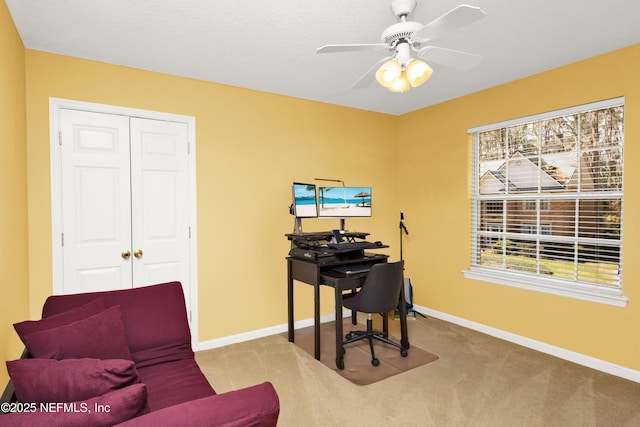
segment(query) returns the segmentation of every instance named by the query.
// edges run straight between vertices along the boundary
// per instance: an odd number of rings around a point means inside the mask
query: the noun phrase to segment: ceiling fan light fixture
[[[406,71],[403,70],[398,78],[395,79],[391,85],[387,87],[389,91],[394,92],[400,92],[400,93],[408,91],[411,87],[411,86],[407,77]]]
[[[400,76],[402,72],[402,66],[398,61],[394,59],[390,59],[383,64],[377,71],[375,75],[376,79],[380,85],[384,87],[389,88]]]
[[[433,73],[433,69],[427,64],[423,61],[416,59],[411,59],[407,65],[406,69],[406,73],[407,79],[412,87],[417,87],[423,84],[430,78]]]
[[[393,55],[380,60],[355,82],[351,87],[355,89],[365,88],[373,81],[373,75],[380,85],[394,92],[403,92],[421,86],[431,77],[433,71],[427,63],[411,57],[414,52],[419,56],[428,53],[438,62],[462,70],[471,70],[482,58],[478,55],[430,45],[430,41],[440,37],[446,33],[468,25],[486,16],[485,12],[478,7],[462,4],[425,25],[407,19],[413,14],[418,0],[390,0],[392,12],[399,21],[383,30],[379,43],[335,44],[321,46],[315,52],[322,53],[388,50]]]

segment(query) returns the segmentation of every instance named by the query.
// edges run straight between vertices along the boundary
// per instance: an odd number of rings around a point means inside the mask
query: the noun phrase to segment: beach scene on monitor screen
[[[366,217],[371,216],[371,187],[320,187],[318,193],[318,198],[319,216],[330,217]]]
[[[313,217],[317,216],[317,211],[315,187],[310,185],[296,184],[294,187],[294,199],[296,216],[301,217]]]

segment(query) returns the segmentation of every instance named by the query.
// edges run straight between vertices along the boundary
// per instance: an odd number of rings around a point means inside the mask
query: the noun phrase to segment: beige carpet
[[[347,426],[385,427],[389,426],[482,427],[640,427],[640,384],[599,372],[431,317],[408,321],[410,346],[430,350],[440,358],[436,361],[366,386],[353,384],[320,363],[280,333],[258,339],[198,352],[196,358],[205,375],[218,393],[235,390],[265,381],[271,381],[278,392],[281,408],[278,427],[340,427]]]
[[[373,342],[376,356],[380,361],[379,366],[375,367],[371,364],[371,355],[369,345],[367,340],[358,341],[345,346],[345,351],[344,361],[345,369],[341,370],[337,368],[335,361],[335,322],[321,324],[321,349],[320,362],[343,377],[358,385],[368,385],[437,360],[438,356],[415,346],[411,346],[406,357],[401,357],[399,349],[378,341]],[[313,326],[295,330],[295,344],[314,358],[314,329]],[[390,319],[390,339],[396,342],[400,342],[400,337],[398,321]],[[343,327],[345,333],[351,330],[366,330],[365,324],[352,325],[350,318],[344,318]],[[380,330],[381,325],[374,326]]]

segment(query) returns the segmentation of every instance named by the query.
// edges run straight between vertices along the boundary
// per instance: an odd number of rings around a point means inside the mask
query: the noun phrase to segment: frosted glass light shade
[[[375,75],[377,82],[384,87],[389,88],[400,76],[402,72],[402,68],[399,62],[393,59],[392,59],[385,62],[377,71]]]
[[[417,87],[421,85],[428,80],[431,76],[433,72],[432,68],[424,62],[416,59],[412,59],[407,65],[406,69],[406,73],[407,79],[412,87]]]
[[[394,81],[388,88],[389,91],[396,92],[404,92],[409,90],[411,86],[407,78],[406,72],[402,71],[399,77],[396,79]]]

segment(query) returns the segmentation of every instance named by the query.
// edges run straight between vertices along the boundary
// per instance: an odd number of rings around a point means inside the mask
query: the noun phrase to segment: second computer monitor
[[[372,196],[371,187],[318,187],[318,216],[325,218],[371,217],[372,213]]]
[[[293,182],[293,213],[296,218],[313,218],[318,217],[316,191],[316,186],[312,184],[301,183]]]

